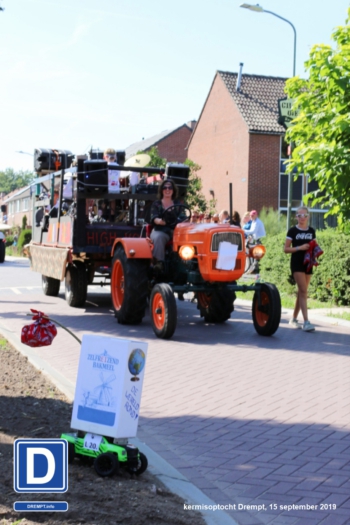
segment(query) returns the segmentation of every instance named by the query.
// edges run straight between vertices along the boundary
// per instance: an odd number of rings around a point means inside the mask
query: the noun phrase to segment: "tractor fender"
[[[116,249],[119,245],[123,246],[127,258],[134,259],[152,259],[152,243],[146,238],[117,238],[114,243],[112,248],[111,257],[113,257]]]

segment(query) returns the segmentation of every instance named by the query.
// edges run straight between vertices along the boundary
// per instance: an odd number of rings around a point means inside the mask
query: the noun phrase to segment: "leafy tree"
[[[207,202],[205,197],[202,192],[202,181],[197,173],[201,167],[190,159],[186,159],[185,164],[189,166],[190,169],[189,180],[185,202],[191,209],[204,213],[208,208],[214,212],[215,204],[214,200],[211,200],[209,204]]]
[[[189,159],[186,159],[185,164],[189,166],[190,169],[189,180],[185,202],[191,209],[195,209],[200,212],[205,212],[208,208],[214,213],[216,201],[212,199],[208,204],[201,190],[202,188],[202,182],[197,173],[200,169],[200,166]],[[163,158],[159,155],[158,148],[155,146],[147,151],[138,151],[137,154],[141,154],[145,153],[151,157],[148,166],[153,167],[164,168],[166,167],[167,159]]]
[[[167,161],[167,159],[163,158],[159,155],[158,148],[156,145],[149,150],[147,151],[138,151],[137,154],[145,154],[149,155],[151,159],[147,166],[161,168],[165,168]]]
[[[17,189],[22,188],[30,184],[33,179],[37,178],[35,174],[29,171],[21,171],[15,172],[12,168],[8,168],[4,171],[0,171],[0,193],[4,193],[7,194]]]
[[[310,77],[306,80],[297,77],[287,80],[286,91],[289,97],[295,99],[295,107],[300,110],[299,116],[295,118],[287,132],[286,139],[296,144],[288,168],[289,172],[296,169],[309,175],[311,180],[317,180],[319,190],[306,196],[306,200],[311,199],[311,206],[329,207],[329,213],[336,214],[342,227],[346,228],[346,221],[350,219],[350,94],[349,86],[350,80],[350,8],[345,26],[337,27],[331,36],[335,44],[334,50],[330,45],[319,44],[312,47],[309,59],[305,64]]]

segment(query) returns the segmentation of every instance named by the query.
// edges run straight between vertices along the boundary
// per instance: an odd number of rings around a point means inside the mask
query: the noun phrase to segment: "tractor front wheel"
[[[262,283],[260,291],[256,291],[253,298],[252,310],[252,314],[255,330],[259,335],[270,336],[276,332],[279,326],[281,315],[281,301],[279,292],[276,286],[270,283]],[[259,292],[260,294],[260,302],[259,299]]]
[[[151,293],[150,302],[150,310],[153,329],[157,337],[164,339],[170,339],[176,329],[177,319],[177,309],[175,297],[171,287],[168,284],[162,283],[154,286]]]

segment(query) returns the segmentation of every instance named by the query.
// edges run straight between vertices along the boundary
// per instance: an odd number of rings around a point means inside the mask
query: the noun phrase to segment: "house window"
[[[292,213],[296,211],[299,206],[303,204],[303,196],[310,192],[318,190],[318,183],[315,181],[308,181],[309,178],[303,174],[298,175],[297,179],[295,180],[296,169],[293,175],[292,198]],[[283,213],[287,213],[288,203],[288,182],[289,178],[286,172],[286,162],[287,158],[286,151],[286,143],[282,138],[281,143],[280,172],[279,181],[279,210]],[[324,216],[329,209],[314,208],[310,209],[310,225],[316,229],[324,229],[327,225],[330,227],[337,227],[337,221],[335,216],[330,216],[326,218]]]
[[[20,201],[19,199],[15,201],[15,205],[16,213],[20,211]]]
[[[22,201],[22,210],[25,211],[29,210],[29,198],[24,198]]]

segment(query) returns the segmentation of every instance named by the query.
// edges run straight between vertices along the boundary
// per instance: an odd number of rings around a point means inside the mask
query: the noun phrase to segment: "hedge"
[[[320,264],[313,269],[313,275],[309,289],[309,297],[325,302],[331,302],[337,305],[350,305],[350,249],[349,236],[339,232],[335,229],[329,227],[328,229],[317,232],[317,240],[324,253],[318,260]],[[283,249],[285,242],[285,234],[279,234],[274,236],[266,237],[263,242],[266,247],[266,254],[260,264],[260,272],[261,278],[268,282],[276,284],[279,289],[280,293],[293,294],[296,290],[296,286],[289,283],[290,273],[290,255],[284,253]]]
[[[14,236],[12,235],[7,235],[6,238],[6,244],[5,242],[6,247],[8,247],[12,245],[14,241]]]
[[[28,244],[31,240],[32,236],[32,231],[29,229],[24,229],[26,230],[22,230],[19,236],[18,241],[18,250],[20,251],[23,249],[24,245]]]

